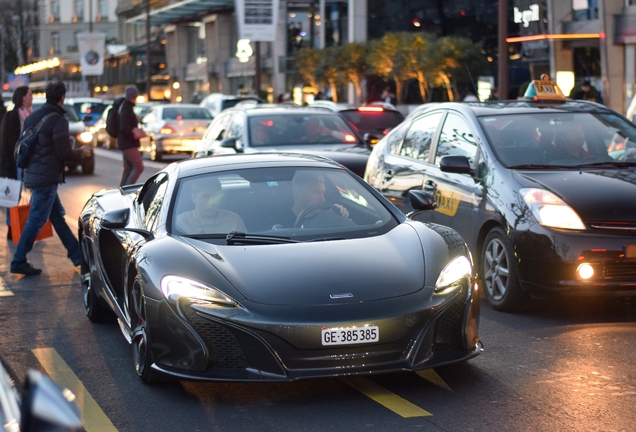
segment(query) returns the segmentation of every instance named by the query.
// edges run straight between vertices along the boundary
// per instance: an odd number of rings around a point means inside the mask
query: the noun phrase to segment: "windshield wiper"
[[[288,237],[276,236],[250,235],[243,232],[236,231],[232,231],[225,237],[228,245],[232,245],[237,243],[268,244],[298,243],[300,241],[294,240]]]
[[[606,166],[607,165],[618,167],[621,167],[636,166],[636,162],[611,161],[606,161],[602,162],[599,162],[583,164],[577,165],[580,167]]]
[[[567,168],[576,168],[580,165],[560,165],[540,164],[522,164],[518,165],[515,165],[507,167],[510,169],[553,169],[558,168],[556,169]]]

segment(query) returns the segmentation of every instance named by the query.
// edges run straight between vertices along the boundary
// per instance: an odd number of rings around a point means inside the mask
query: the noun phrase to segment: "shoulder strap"
[[[54,115],[59,114],[55,112],[51,112],[43,117],[36,125],[35,127],[36,131],[36,133],[40,131],[39,130],[42,126],[46,120]]]

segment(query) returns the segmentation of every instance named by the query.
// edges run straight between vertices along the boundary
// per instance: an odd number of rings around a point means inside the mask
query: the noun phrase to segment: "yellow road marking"
[[[6,289],[4,282],[4,281],[0,276],[0,297],[5,297],[12,296],[15,294],[11,291]]]
[[[452,391],[451,387],[432,369],[424,369],[426,370],[416,371],[417,375],[434,384],[437,386],[447,390]]]
[[[368,379],[363,377],[348,377],[346,378],[341,378],[342,381],[359,391],[368,397],[404,418],[432,416],[433,414],[415,405]]]
[[[49,376],[59,385],[72,391],[76,397],[76,401],[80,410],[84,427],[87,432],[114,432],[118,431],[86,389],[82,383],[57,352],[52,348],[40,348],[31,350],[42,365]]]

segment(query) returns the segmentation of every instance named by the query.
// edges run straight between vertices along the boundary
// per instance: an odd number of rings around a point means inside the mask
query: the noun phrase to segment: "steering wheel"
[[[298,216],[294,224],[294,228],[298,228],[302,226],[302,224],[309,214],[310,214],[316,210],[324,211],[325,210],[332,210],[339,214],[339,210],[334,204],[322,203],[321,204],[317,204],[310,206],[301,212]]]

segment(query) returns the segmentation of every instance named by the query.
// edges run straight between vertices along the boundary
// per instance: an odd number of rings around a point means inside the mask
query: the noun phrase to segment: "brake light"
[[[167,135],[171,134],[175,134],[177,132],[171,127],[169,126],[165,126],[161,128],[159,132],[161,134]]]
[[[358,109],[359,111],[370,112],[383,112],[385,108],[373,106],[366,106],[364,107],[359,107]]]

